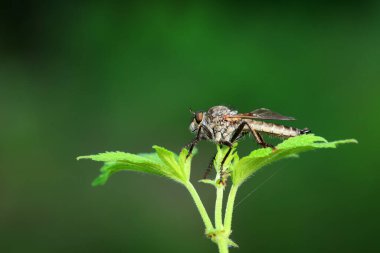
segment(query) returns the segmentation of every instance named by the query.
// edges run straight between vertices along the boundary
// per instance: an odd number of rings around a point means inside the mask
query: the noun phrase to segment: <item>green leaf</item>
[[[185,163],[182,163],[182,167],[180,166],[179,159],[178,155],[162,147],[156,146],[156,145],[152,147],[156,150],[158,156],[161,160],[167,167],[167,168],[175,177],[175,178],[179,179],[184,182],[188,181],[187,173],[185,172],[184,167]]]
[[[215,186],[213,187],[218,187],[218,185],[216,181],[217,180],[204,179],[200,179],[202,180],[197,181],[205,184],[209,184]]]
[[[76,159],[90,159],[96,161],[100,161],[105,163],[100,170],[101,174],[93,181],[92,185],[96,186],[105,184],[113,173],[120,171],[133,171],[146,173],[166,177],[181,183],[186,183],[190,176],[190,172],[191,156],[186,160],[187,150],[182,150],[180,157],[174,153],[159,146],[153,146],[157,153],[151,153],[139,154],[137,155],[118,151],[116,152],[107,152],[94,155],[81,156]]]
[[[197,149],[193,149],[192,155],[188,158],[186,158],[188,151],[187,149],[182,149],[182,150],[180,153],[178,160],[179,166],[183,171],[183,173],[187,181],[190,179],[191,165],[191,160],[193,155],[197,153]]]
[[[273,162],[286,158],[297,157],[299,153],[311,150],[327,148],[336,148],[338,144],[353,143],[357,143],[357,141],[353,139],[330,142],[321,137],[311,134],[289,138],[276,146],[276,150],[272,150],[271,148],[264,148],[253,151],[247,156],[242,158],[238,161],[234,161],[234,162],[230,169],[233,184],[239,186],[251,175],[261,168]]]
[[[238,248],[239,247],[238,244],[237,244],[233,241],[230,239],[228,239],[228,246]]]
[[[222,161],[229,149],[229,147],[225,146],[219,147],[221,146],[217,145],[217,152],[214,161],[214,165],[216,172],[216,173],[220,173],[221,161],[222,163]],[[224,163],[223,168],[223,170],[225,170],[230,167],[231,163],[234,159],[235,162],[238,158],[239,160],[236,150],[238,143],[234,143],[230,155],[229,155]]]
[[[81,156],[77,157],[77,160],[84,159],[90,159],[96,161],[109,162],[123,160],[132,160],[141,161],[141,158],[138,156],[134,154],[127,153],[119,151],[114,151],[116,152],[109,152],[101,153],[94,155]]]

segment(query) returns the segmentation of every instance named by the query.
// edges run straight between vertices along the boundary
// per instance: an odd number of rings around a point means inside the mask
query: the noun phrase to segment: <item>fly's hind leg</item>
[[[260,134],[254,129],[246,122],[244,122],[240,125],[244,125],[243,128],[246,124],[247,125],[250,131],[254,137],[257,143],[264,148],[269,147],[271,147],[274,151],[276,148],[272,145],[270,144],[265,142]]]
[[[256,140],[256,142],[264,148],[269,147],[273,149],[271,150],[275,150],[276,148],[272,145],[268,143],[265,142],[262,137],[257,131],[253,129],[248,125],[252,133]]]

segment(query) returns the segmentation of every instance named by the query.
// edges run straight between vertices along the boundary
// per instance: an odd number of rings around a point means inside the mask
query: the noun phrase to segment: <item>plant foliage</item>
[[[176,154],[164,148],[157,146],[153,146],[156,152],[155,153],[141,154],[132,154],[118,151],[114,152],[107,152],[94,155],[81,156],[76,159],[90,159],[96,161],[104,162],[104,164],[100,170],[101,174],[91,183],[94,186],[104,185],[112,174],[121,171],[133,171],[146,173],[166,177],[180,183],[184,184],[190,179],[191,156],[186,161],[187,150],[183,149],[179,155]]]
[[[201,182],[216,186],[215,222],[214,226],[196,190],[190,181],[191,155],[187,160],[186,158],[188,151],[184,148],[179,155],[162,147],[154,146],[155,152],[144,154],[134,154],[122,152],[107,152],[94,155],[81,156],[76,159],[90,159],[95,161],[99,161],[104,163],[100,170],[100,175],[93,181],[92,185],[96,186],[105,184],[111,175],[120,171],[133,171],[151,174],[168,178],[184,185],[189,192],[198,210],[205,225],[206,235],[214,242],[218,245],[219,252],[223,253],[228,252],[228,247],[238,247],[230,238],[232,218],[235,198],[238,189],[242,183],[246,181],[249,177],[261,168],[273,162],[290,157],[298,157],[298,154],[306,151],[319,149],[336,148],[338,144],[353,143],[358,143],[353,139],[330,142],[321,137],[311,134],[307,134],[287,139],[274,148],[263,148],[255,150],[245,157],[239,158],[237,151],[236,152],[237,145],[234,145],[229,157],[225,161],[222,174],[220,175],[221,163],[228,150],[228,147],[221,147],[217,145],[217,153],[214,162],[214,166],[216,170],[216,176],[214,180],[201,180]],[[226,205],[224,223],[222,218],[223,194],[228,176],[232,178],[232,184]]]
[[[233,184],[240,185],[250,176],[261,168],[271,163],[285,158],[294,157],[298,157],[299,153],[312,150],[330,148],[336,148],[338,144],[351,143],[357,143],[357,140],[352,139],[330,142],[323,138],[312,134],[302,135],[288,139],[276,146],[275,150],[268,148],[259,149],[252,151],[249,155],[244,157],[233,163],[230,169]]]

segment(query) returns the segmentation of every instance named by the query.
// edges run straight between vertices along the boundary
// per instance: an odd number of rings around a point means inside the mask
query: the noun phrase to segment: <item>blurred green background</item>
[[[379,151],[380,33],[380,4],[376,1],[277,1],[179,3],[172,1],[157,3],[142,3],[54,1],[10,1],[0,6],[0,252],[216,252],[216,247],[203,236],[203,225],[189,195],[183,187],[168,180],[136,173],[118,173],[104,187],[92,188],[90,182],[98,175],[99,163],[74,160],[78,156],[106,151],[150,152],[153,143],[177,151],[193,137],[188,130],[190,119],[189,107],[198,110],[220,104],[227,105],[244,112],[263,107],[298,118],[291,126],[310,128],[313,132],[330,140],[358,138],[360,145],[343,145],[339,149],[305,153],[300,159],[283,161],[260,171],[243,186],[237,196],[237,202],[261,184],[259,188],[237,208],[234,216],[232,237],[241,247],[230,252],[379,252]],[[214,192],[209,186],[196,183],[202,176],[215,147],[210,143],[201,143],[191,175],[209,211],[213,212]],[[257,147],[251,139],[244,139],[239,149],[242,156]]]

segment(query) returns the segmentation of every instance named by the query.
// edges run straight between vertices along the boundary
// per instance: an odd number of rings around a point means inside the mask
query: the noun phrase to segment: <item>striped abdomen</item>
[[[292,137],[304,134],[307,134],[311,132],[308,128],[303,129],[299,129],[282,125],[278,125],[276,124],[258,121],[253,121],[253,120],[249,122],[248,122],[250,127],[255,130],[259,132],[263,132],[272,135],[279,137],[285,138]]]

